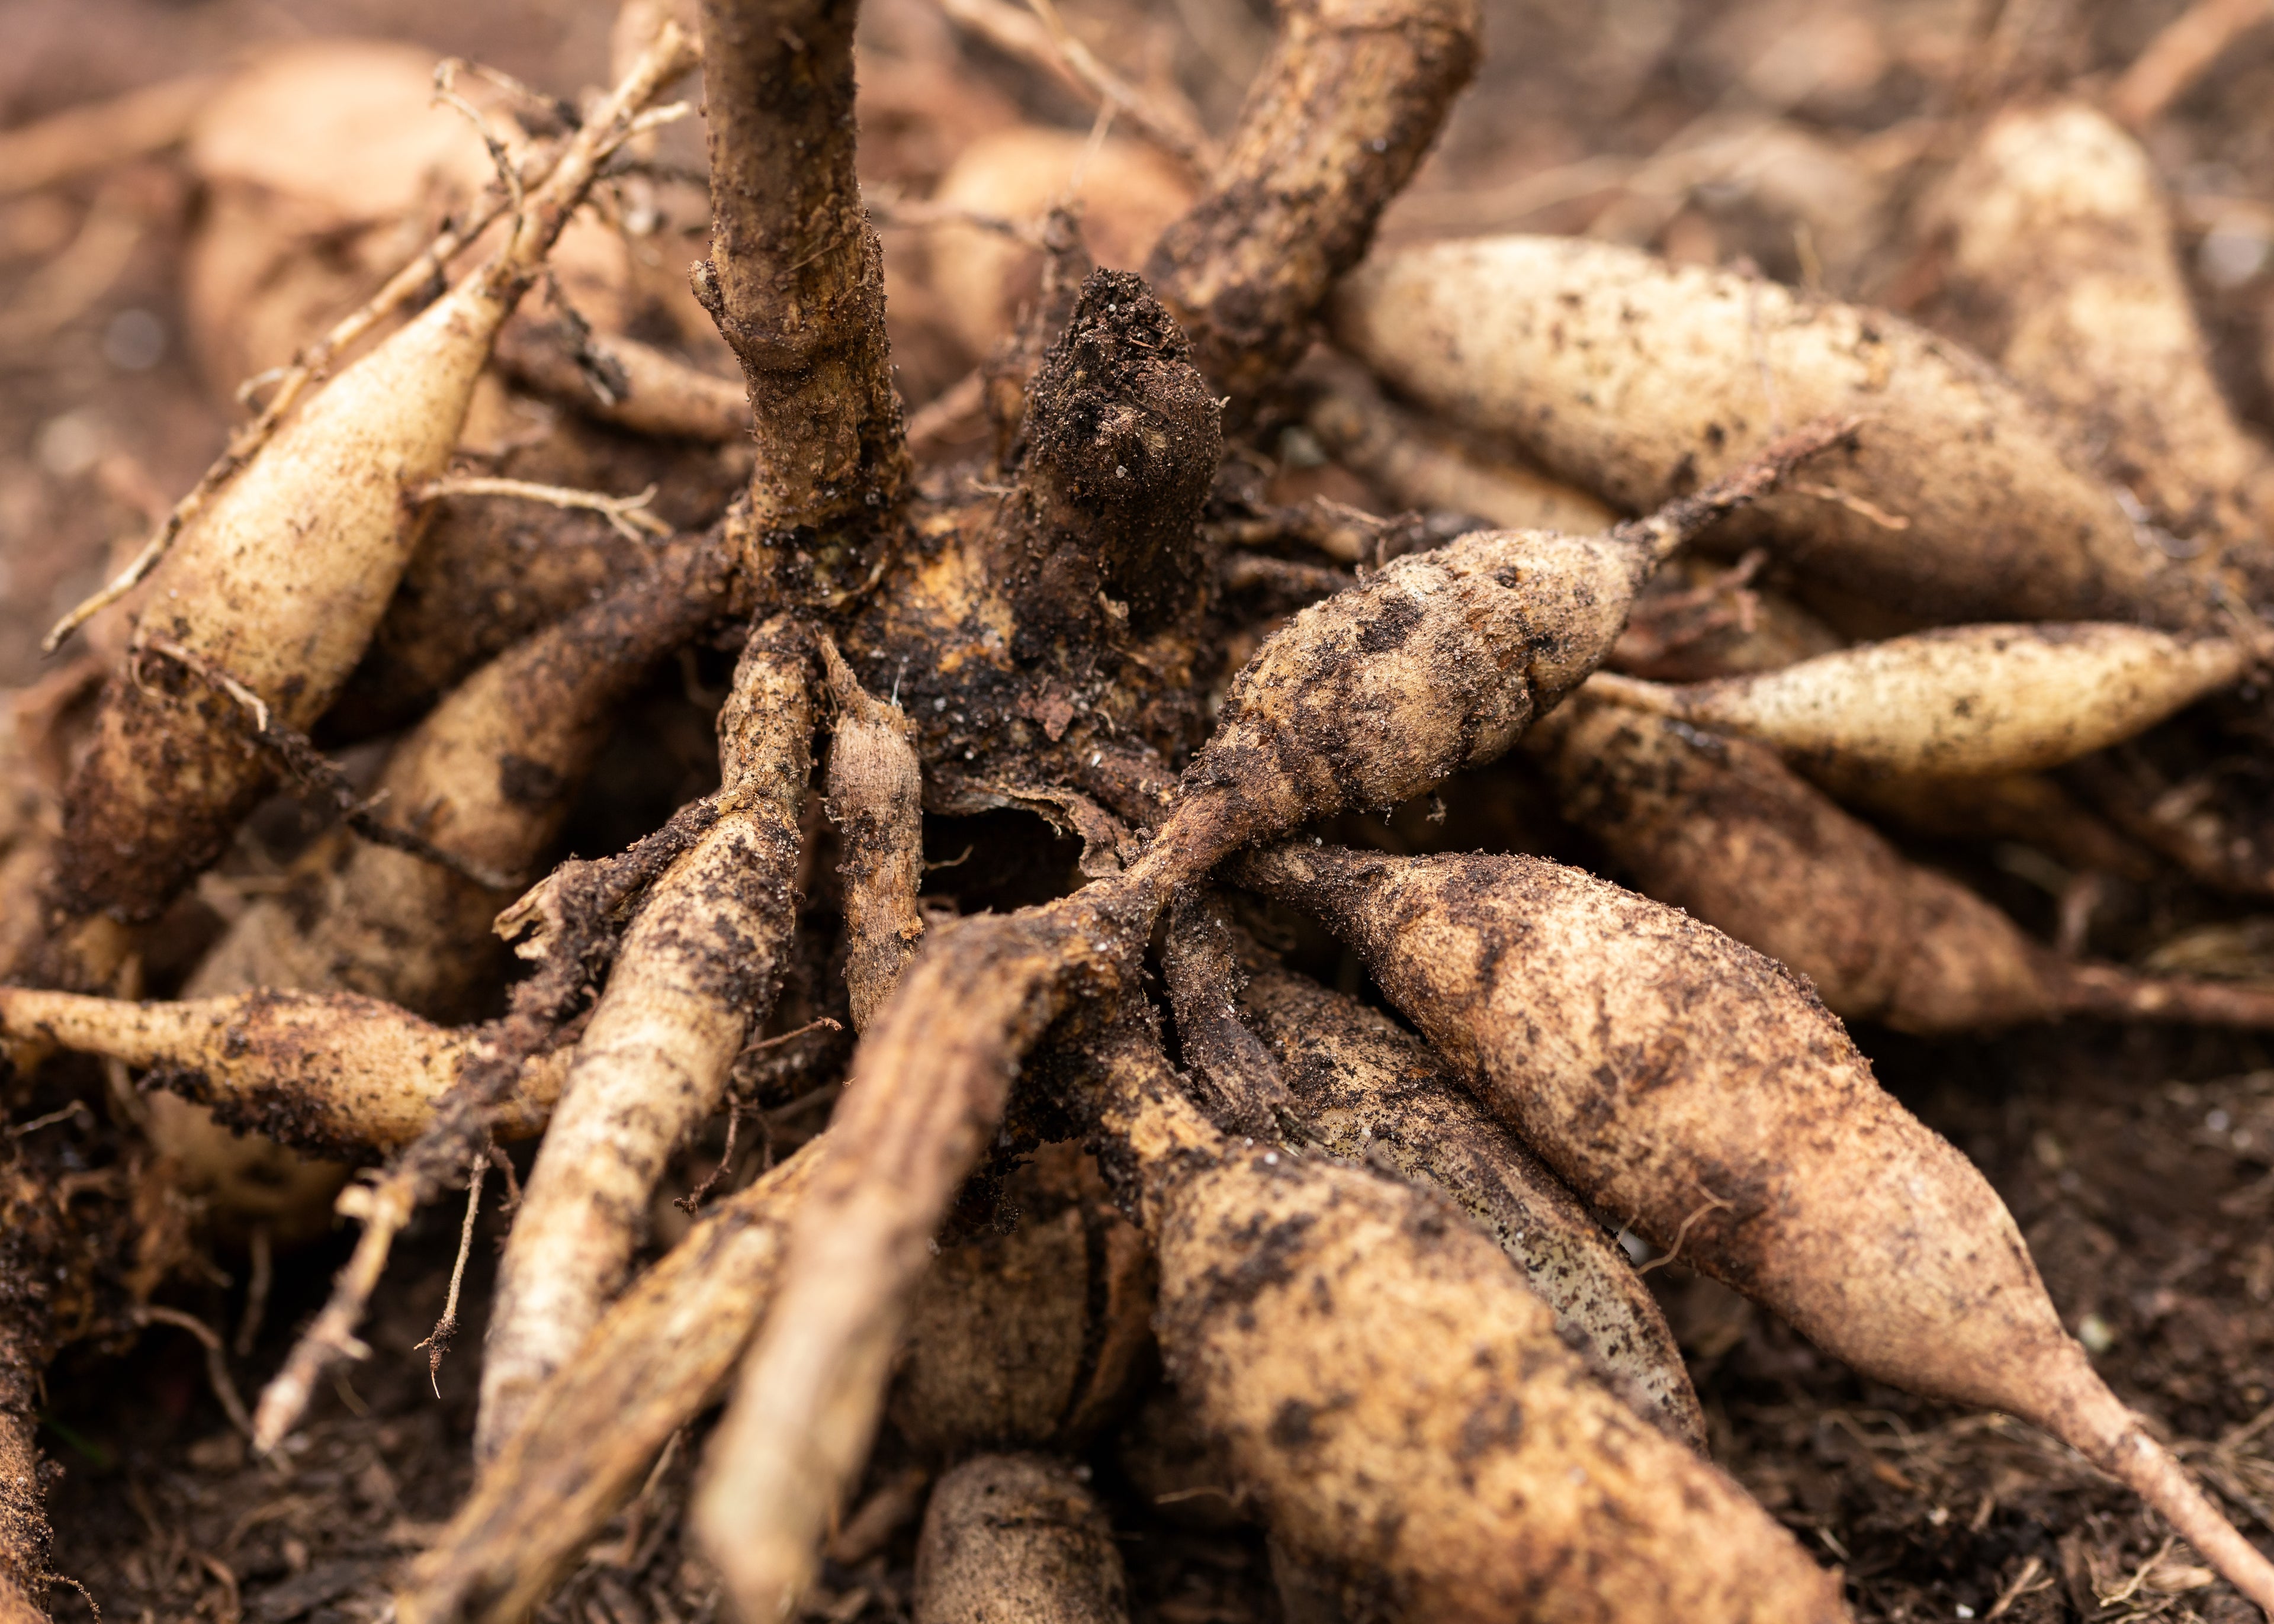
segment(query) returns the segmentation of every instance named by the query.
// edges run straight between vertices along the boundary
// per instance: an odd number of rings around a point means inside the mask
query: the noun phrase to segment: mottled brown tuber
[[[1838,1023],[1789,971],[1687,916],[1578,871],[1525,856],[1401,859],[1289,845],[1240,859],[1232,876],[1318,914],[1357,948],[1386,993],[1585,1199],[1778,1313],[1860,1372],[1932,1397],[2007,1410],[2044,1427],[2139,1492],[2248,1597],[2274,1605],[2274,1567],[2232,1527],[2097,1376],[2049,1301],[2012,1215],[1973,1165],[1884,1093]],[[1158,1240],[1166,1301],[1175,1266]]]
[[[1558,1337],[1554,1312],[1525,1286],[1497,1246],[1441,1199],[1360,1170],[1224,1139],[1189,1103],[1148,1032],[1133,1024],[1097,1045],[1077,1086],[1097,1113],[1108,1157],[1134,1193],[1162,1263],[1159,1334],[1170,1373],[1205,1424],[1225,1438],[1234,1468],[1261,1504],[1276,1540],[1334,1586],[1349,1616],[1446,1624],[1490,1620],[1834,1620],[1846,1618],[1837,1584],[1726,1477],[1613,1398]]]
[[[1148,1367],[1153,1297],[1152,1260],[1142,1235],[1113,1207],[1093,1163],[1076,1144],[1046,1146],[1004,1182],[998,1203],[1018,1215],[1011,1231],[945,1240],[911,1299],[903,1359],[887,1407],[900,1435],[929,1456],[952,1459],[976,1447],[1079,1447],[1122,1409]]]
[[[1032,1455],[988,1455],[971,1459],[940,1479],[927,1506],[918,1547],[912,1610],[915,1624],[1127,1624],[1126,1582],[1112,1529],[1104,1510],[1086,1486],[1087,1474],[1059,1460]]]
[[[1271,969],[1257,974],[1240,996],[1241,1013],[1270,1048],[1294,1103],[1303,1142],[1344,1160],[1374,1167],[1446,1195],[1495,1240],[1532,1288],[1557,1314],[1559,1335],[1601,1380],[1646,1419],[1702,1454],[1706,1427],[1679,1349],[1653,1297],[1608,1234],[1521,1142],[1480,1108],[1428,1047],[1378,1011],[1288,971]]]
[[[1701,733],[1680,722],[1595,697],[1590,686],[1527,741],[1556,785],[1565,815],[1588,830],[1638,888],[1657,900],[1679,907],[1805,975],[1833,1013],[1918,1033],[1965,1033],[2086,1013],[2255,1026],[2274,1023],[2274,997],[2262,989],[2129,975],[2112,966],[2071,962],[2030,939],[2005,914],[1955,881],[1911,861],[1755,742]]]

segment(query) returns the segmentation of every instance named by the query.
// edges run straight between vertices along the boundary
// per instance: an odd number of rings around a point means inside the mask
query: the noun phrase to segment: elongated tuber
[[[1733,466],[1788,423],[1833,412],[1864,418],[1851,451],[1812,484],[1762,504],[1728,534],[1764,542],[1805,572],[1934,618],[2126,618],[2153,598],[2159,560],[2105,487],[2069,461],[2064,436],[2010,384],[1964,351],[1881,311],[1807,300],[1776,284],[1722,271],[1674,267],[1630,249],[1580,240],[1510,237],[1407,248],[1379,257],[1343,282],[1333,306],[1336,335],[1397,387],[1472,427],[1509,435],[1547,470],[1631,510],[1647,509]],[[2200,597],[2181,590],[2172,615],[2194,614]]]
[[[1438,1198],[1359,1170],[1226,1139],[1193,1106],[1141,1025],[1100,1042],[1081,1084],[1133,1187],[1162,1263],[1160,1333],[1169,1372],[1261,1502],[1276,1538],[1335,1581],[1356,1616],[1412,1620],[1841,1620],[1839,1586],[1726,1477],[1614,1399],[1558,1338],[1554,1312],[1525,1287],[1497,1246]]]
[[[483,1040],[478,1032],[437,1026],[392,1004],[357,994],[262,991],[176,1002],[139,1003],[21,988],[0,987],[0,1032],[11,1037],[40,1035],[61,1046],[154,1069],[165,1085],[203,1107],[222,1124],[320,1155],[355,1157],[409,1144],[429,1124],[434,1107]],[[530,1059],[491,1122],[501,1138],[524,1138],[541,1131],[561,1087],[568,1056],[557,1051]]]
[[[1613,1390],[1666,1432],[1703,1453],[1706,1424],[1678,1347],[1655,1301],[1623,1252],[1558,1179],[1510,1132],[1483,1111],[1425,1044],[1374,1010],[1291,972],[1268,969],[1248,981],[1239,1008],[1277,1059],[1306,1142],[1344,1160],[1374,1164],[1448,1196],[1493,1237],[1536,1293],[1555,1311],[1561,1336]]]
[[[2086,623],[1950,628],[1840,650],[1773,672],[1671,688],[1615,675],[1600,680],[1600,691],[1619,702],[1699,725],[1760,738],[1803,765],[1833,775],[1973,776],[2029,771],[2060,764],[2134,735],[2244,674],[2260,658],[2240,640],[2218,637],[2181,638],[2134,625]]]
[[[1581,872],[1524,856],[1404,860],[1291,845],[1240,859],[1232,877],[1318,913],[1356,946],[1386,993],[1585,1200],[1622,1214],[1660,1246],[1759,1301],[1858,1372],[1930,1396],[2007,1410],[2043,1426],[2135,1490],[2251,1600],[2274,1608],[2274,1565],[2241,1537],[2103,1383],[2050,1303],[2012,1216],[1973,1165],[1884,1093],[1838,1023],[1788,971],[1700,922]],[[1163,1248],[1164,1297],[1173,1266]]]
[[[1757,742],[1703,733],[1681,722],[1600,699],[1585,688],[1527,741],[1556,784],[1565,815],[1589,830],[1642,891],[1687,912],[1805,975],[1833,1013],[1918,1033],[1968,1033],[2082,1012],[2253,1026],[2274,1023],[2274,998],[2263,990],[2202,981],[2149,979],[2061,958],[2029,938],[2004,914],[1954,880],[1910,861]]]
[[[161,566],[138,640],[162,639],[260,695],[282,724],[303,731],[319,717],[362,652],[403,570],[413,530],[404,508],[405,493],[442,472],[497,328],[542,268],[545,252],[644,104],[692,64],[692,45],[667,26],[632,73],[574,139],[545,182],[529,194],[504,246],[444,297],[332,380],[212,501]],[[239,701],[185,665],[133,657],[105,692],[93,747],[68,788],[56,895],[67,912],[149,918],[215,855],[266,780],[264,760],[248,750]]]
[[[2067,415],[2110,477],[2131,488],[2156,522],[2187,541],[2187,552],[2214,562],[2225,547],[2255,538],[2273,470],[2266,447],[2240,428],[2210,368],[2203,335],[2174,248],[2172,216],[2146,154],[2133,137],[2099,110],[2073,100],[2007,109],[1992,120],[1945,184],[1951,242],[1946,292],[1949,327]]]

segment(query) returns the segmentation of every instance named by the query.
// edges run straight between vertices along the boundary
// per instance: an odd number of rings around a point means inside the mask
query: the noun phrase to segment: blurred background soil
[[[2046,86],[2106,83],[2181,8],[2176,0],[1605,0],[1594,5],[1486,0],[1487,61],[1436,154],[1385,227],[1399,237],[1506,229],[1598,233],[1909,310],[1935,297],[1935,253],[1907,220],[1973,113]],[[2274,1538],[2274,1063],[2253,1041],[2075,1025],[1989,1042],[1932,1045],[1860,1031],[1888,1084],[1983,1166],[2017,1214],[2060,1308],[2121,1395],[2164,1425],[2247,1530]],[[57,1569],[85,1588],[54,1591],[57,1618],[324,1623],[386,1615],[386,1576],[463,1492],[478,1322],[498,1225],[486,1218],[467,1288],[470,1319],[432,1391],[418,1342],[440,1308],[458,1218],[436,1207],[409,1237],[366,1332],[375,1356],[335,1386],[281,1462],[250,1462],[213,1394],[200,1350],[178,1329],[67,1353],[49,1380]],[[1676,1267],[1654,1272],[1713,1419],[1716,1455],[1826,1560],[1846,1567],[1859,1619],[2245,1620],[2249,1612],[2113,1487],[2025,1425],[1929,1406],[1858,1381],[1774,1323]],[[189,485],[222,441],[230,381],[201,377],[184,336],[181,251],[207,200],[164,155],[28,193],[0,190],[0,685],[35,680],[39,633],[102,578],[106,556]],[[613,8],[602,0],[5,0],[0,6],[0,128],[186,73],[227,71],[269,43],[328,34],[404,40],[571,96],[604,77]],[[2245,34],[2146,137],[2176,207],[2224,377],[2244,416],[2274,428],[2263,363],[2274,274],[2274,22]],[[875,196],[921,199],[968,140],[1023,117],[1086,131],[1088,109],[1034,71],[969,41],[925,0],[872,0],[863,24],[864,159]],[[1244,0],[1063,0],[1071,26],[1135,79],[1178,88],[1221,132],[1269,39],[1268,14]],[[1110,1440],[1092,1462],[1112,1500],[1143,1619],[1187,1624],[1281,1618],[1262,1542],[1251,1530],[1178,1527],[1118,1477]],[[690,1624],[716,1612],[708,1581],[679,1548],[676,1515],[700,1439],[686,1440],[544,1614],[595,1624]],[[259,1315],[247,1320],[252,1264],[229,1255],[181,1305],[242,1340],[226,1361],[240,1390],[256,1391],[342,1256],[338,1242],[279,1259]],[[580,846],[601,851],[703,786],[708,726],[684,711],[692,668],[635,726],[675,763],[637,808],[588,808]],[[920,407],[977,359],[923,288],[901,279],[893,311],[904,395]],[[904,1618],[913,1529],[904,1522],[882,1548],[832,1567],[812,1610],[837,1620]],[[2051,919],[2025,851],[1947,853],[2035,927]],[[1570,845],[1570,831],[1436,829],[1404,816],[1352,831],[1387,845]],[[963,880],[966,898],[989,896],[985,851]],[[919,254],[918,231],[892,227],[887,256]],[[1032,840],[1007,840],[1000,861],[1030,861]],[[672,222],[696,253],[703,222]],[[889,1457],[871,1486],[892,1493]]]

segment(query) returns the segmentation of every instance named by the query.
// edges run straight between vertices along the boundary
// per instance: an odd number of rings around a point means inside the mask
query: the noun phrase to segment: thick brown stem
[[[1148,278],[1193,336],[1202,372],[1239,401],[1253,396],[1301,355],[1310,340],[1310,320],[1335,280],[1364,256],[1382,210],[1411,177],[1478,61],[1480,19],[1475,0],[1282,0],[1279,36],[1251,92],[1231,145],[1204,197],[1163,236],[1147,267]]]
[[[760,457],[752,484],[746,563],[800,595],[825,601],[862,586],[871,564],[865,547],[897,499],[907,466],[900,403],[891,380],[880,246],[862,209],[856,171],[852,45],[857,0],[702,0],[713,218],[711,257],[694,267],[694,287],[741,362],[749,385]]]

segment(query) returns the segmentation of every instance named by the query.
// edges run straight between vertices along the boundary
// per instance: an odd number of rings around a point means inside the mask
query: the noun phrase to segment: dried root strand
[[[502,1624],[526,1617],[636,1492],[662,1448],[720,1392],[772,1298],[787,1225],[821,1156],[818,1144],[804,1148],[742,1191],[727,1199],[612,1306],[530,1402],[522,1427],[478,1476],[474,1488],[438,1539],[418,1560],[395,1600],[403,1624]]]
[[[922,770],[913,742],[914,730],[898,703],[877,701],[862,688],[831,639],[819,639],[827,682],[837,710],[826,774],[826,807],[840,832],[844,918],[847,941],[847,976],[855,1028],[864,1032],[889,997],[925,930],[916,899],[922,885]]]
[[[1579,872],[1531,857],[1399,859],[1290,845],[1240,859],[1232,877],[1314,912],[1359,950],[1385,992],[1584,1199],[1601,1210],[1631,1214],[1638,1231],[1762,1304],[1859,1372],[1932,1397],[2006,1410],[2046,1428],[2135,1489],[2248,1598],[2274,1606],[2274,1565],[2243,1538],[2105,1386],[2061,1324],[2009,1212],[1973,1165],[1885,1094],[1842,1029],[1792,973],[1689,917]]]
[[[916,1624],[1127,1624],[1126,1576],[1108,1515],[1072,1466],[1062,1460],[1034,1455],[982,1455],[942,1477],[928,1501],[917,1550],[913,1617]]]
[[[1252,86],[1237,130],[1201,199],[1163,234],[1147,266],[1147,278],[1193,338],[1201,371],[1237,402],[1247,400],[1296,360],[1311,340],[1311,320],[1336,280],[1364,257],[1381,211],[1411,177],[1476,65],[1481,25],[1474,0],[1285,0],[1273,49]]]
[[[971,918],[935,934],[856,1052],[854,1077],[833,1117],[812,1192],[794,1226],[776,1309],[752,1350],[717,1433],[690,1513],[695,1530],[743,1617],[773,1618],[802,1591],[812,1574],[820,1534],[867,1458],[912,1287],[929,1262],[930,1243],[955,1192],[996,1132],[1019,1061],[1059,1013],[1083,1002],[1118,996],[1135,975],[1144,941],[1178,876],[1173,858],[1157,850],[1121,874],[1053,904],[1006,916]]]
[[[1840,1586],[1726,1477],[1613,1398],[1558,1337],[1554,1312],[1525,1286],[1498,1247],[1439,1199],[1358,1169],[1225,1139],[1188,1102],[1148,1031],[1133,1022],[1091,1048],[1079,1085],[1138,1200],[1163,1269],[1158,1327],[1170,1373],[1263,1507],[1275,1537],[1359,1616],[1465,1624],[1524,1616],[1562,1620],[1840,1620]]]
[[[2179,637],[2138,626],[2089,623],[1954,627],[1837,650],[1775,671],[1672,688],[1614,674],[1595,679],[1596,690],[1620,703],[1699,726],[1760,738],[1801,764],[1834,778],[1892,775],[1947,777],[2008,774],[2053,767],[2131,737],[2242,676],[2263,657],[2247,642],[2222,637]]]
[[[722,778],[716,820],[651,885],[618,951],[605,989],[583,1033],[500,1265],[483,1367],[476,1456],[491,1459],[514,1432],[531,1398],[573,1350],[622,1284],[663,1165],[683,1138],[713,1113],[749,1031],[770,1012],[796,921],[795,880],[813,723],[814,662],[809,633],[784,616],[753,628],[719,724]]]
[[[486,1042],[479,1032],[437,1026],[393,1004],[353,993],[262,990],[175,1002],[145,1003],[0,986],[0,1031],[11,1039],[35,1036],[61,1047],[152,1069],[162,1084],[208,1109],[222,1124],[320,1155],[351,1159],[409,1145],[427,1129],[463,1066]],[[561,1085],[567,1056],[551,1053],[523,1061],[488,1119],[500,1138],[525,1138],[541,1131]]]
[[[517,321],[505,327],[498,342],[498,361],[516,381],[587,415],[642,434],[724,443],[740,441],[749,435],[752,423],[748,393],[741,384],[709,373],[656,347],[618,335],[594,337],[577,324],[557,320],[542,323]]]
[[[353,1335],[385,1266],[394,1238],[418,1206],[440,1192],[489,1135],[488,1121],[532,1056],[547,1048],[614,958],[618,928],[645,885],[718,819],[714,800],[688,808],[616,859],[566,863],[499,918],[501,934],[526,936],[516,951],[538,962],[535,972],[514,987],[507,1017],[482,1029],[424,1131],[380,1177],[343,1192],[338,1210],[365,1224],[355,1252],[336,1277],[330,1297],[264,1391],[255,1412],[253,1446],[271,1452],[299,1421],[322,1374],[339,1360],[365,1357],[369,1351]]]
[[[2004,914],[1954,881],[1910,861],[1754,741],[1717,737],[1594,694],[1592,683],[1527,741],[1555,781],[1565,815],[1586,828],[1646,895],[1687,912],[1805,975],[1833,1013],[1923,1034],[1981,1032],[2075,1012],[2248,1026],[2274,1021],[2274,995],[2209,982],[2149,980],[2059,958],[2030,939]]]

